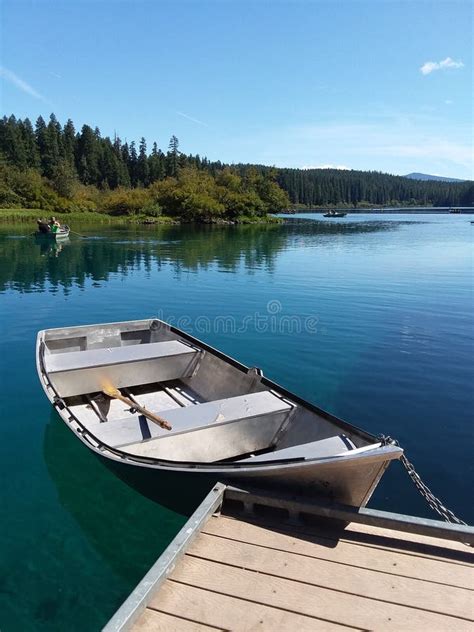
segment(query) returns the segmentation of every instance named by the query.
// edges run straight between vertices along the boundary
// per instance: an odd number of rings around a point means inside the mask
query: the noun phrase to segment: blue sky
[[[61,122],[70,117],[79,128],[84,122],[99,127],[103,135],[117,133],[122,139],[137,140],[142,136],[166,149],[170,135],[177,134],[182,150],[229,162],[254,162],[294,167],[340,166],[402,174],[415,171],[472,179],[472,5],[470,1],[309,1],[199,1],[81,0],[43,1],[3,0],[1,7],[1,112],[34,119],[54,111]]]

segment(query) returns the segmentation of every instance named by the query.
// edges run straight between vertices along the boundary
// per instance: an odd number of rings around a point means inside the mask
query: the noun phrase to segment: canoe
[[[44,391],[61,418],[79,440],[95,453],[111,461],[153,471],[172,472],[181,477],[201,477],[269,489],[287,490],[300,494],[318,495],[356,506],[366,505],[389,462],[402,456],[401,449],[326,412],[264,377],[260,369],[247,367],[186,333],[157,319],[43,330],[37,336],[37,371]],[[128,405],[105,394],[102,390],[114,385],[122,396],[132,401]],[[149,419],[150,412],[164,419],[173,429],[168,430]],[[145,415],[134,406],[145,407]]]
[[[341,212],[331,211],[325,214],[324,213],[324,217],[330,217],[339,218],[344,217],[348,214],[343,212]]]

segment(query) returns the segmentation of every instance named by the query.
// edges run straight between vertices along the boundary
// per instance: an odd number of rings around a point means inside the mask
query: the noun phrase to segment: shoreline
[[[409,206],[393,207],[367,207],[358,209],[343,207],[320,207],[308,209],[309,208],[283,211],[278,214],[287,216],[302,214],[322,214],[328,211],[342,211],[348,215],[369,214],[394,214],[398,213],[411,214],[474,214],[474,207],[413,207]],[[451,208],[456,208],[458,212],[451,212]]]
[[[244,216],[234,219],[230,219],[217,217],[199,221],[191,221],[165,215],[154,217],[143,215],[115,216],[104,213],[84,211],[80,212],[62,213],[58,212],[54,214],[61,224],[71,224],[75,222],[80,224],[103,225],[142,226],[205,225],[248,225],[253,224],[268,225],[281,224],[283,219],[272,215],[262,216]],[[41,209],[6,209],[0,208],[0,224],[19,224],[23,225],[31,223],[36,226],[37,219],[50,214]]]

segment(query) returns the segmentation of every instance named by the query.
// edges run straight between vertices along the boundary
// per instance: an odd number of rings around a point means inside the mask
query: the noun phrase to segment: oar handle
[[[152,413],[141,405],[122,395],[117,394],[116,397],[131,407],[142,413],[146,417],[163,428],[169,430],[173,428],[166,420],[159,416]]]

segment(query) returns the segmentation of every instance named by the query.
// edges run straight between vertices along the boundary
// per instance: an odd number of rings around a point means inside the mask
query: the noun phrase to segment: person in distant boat
[[[54,216],[52,216],[49,223],[51,232],[55,233],[58,232],[59,228],[60,228],[60,224],[56,219]]]
[[[50,225],[48,222],[48,220],[44,219],[37,218],[37,223],[38,229],[40,233],[46,233],[50,231],[51,229]]]

